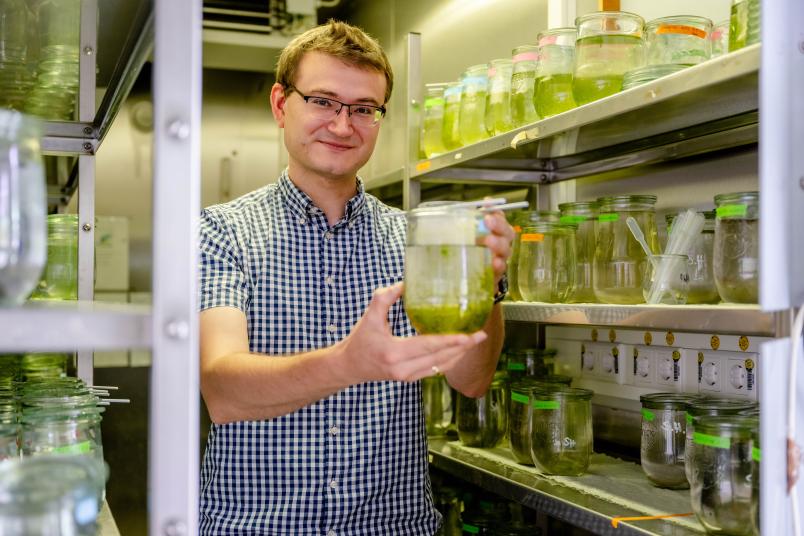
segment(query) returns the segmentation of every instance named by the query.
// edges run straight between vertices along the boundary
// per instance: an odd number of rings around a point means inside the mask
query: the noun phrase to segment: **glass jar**
[[[489,90],[486,114],[486,126],[490,135],[498,135],[513,129],[511,114],[511,81],[513,69],[513,62],[509,59],[496,59],[491,61],[489,71]]]
[[[538,47],[530,45],[524,45],[513,48],[512,55],[513,67],[511,85],[511,117],[514,128],[519,127],[535,122],[538,118],[534,103],[535,80],[538,60]]]
[[[642,430],[640,452],[642,468],[649,480],[658,487],[674,489],[683,489],[689,487],[685,473],[686,413],[688,402],[700,398],[696,395],[691,395],[672,393],[657,393],[641,396],[642,410]]]
[[[103,450],[100,432],[101,408],[84,408],[67,411],[49,410],[44,407],[23,412],[21,419],[21,452],[23,457],[46,455],[91,455],[103,461]]]
[[[689,289],[688,257],[684,255],[661,254],[651,256],[651,262],[646,263],[643,279],[643,295],[645,303],[654,304],[682,305],[686,303]]]
[[[631,13],[616,11],[603,11],[587,14],[576,19],[578,34],[575,50],[575,66],[573,80],[573,98],[579,106],[621,91],[624,73],[642,66],[644,62],[643,37],[644,20],[639,16]]]
[[[592,270],[597,237],[597,221],[599,206],[597,202],[572,202],[559,204],[559,208],[561,215],[561,223],[576,226],[575,236],[576,252],[575,286],[569,298],[570,303],[594,303],[596,299],[594,292]]]
[[[741,416],[711,416],[698,419],[695,425],[693,448],[691,455],[693,468],[690,484],[690,494],[693,511],[708,533],[751,536],[753,532],[752,513],[756,507],[757,497],[752,483],[753,469],[752,453],[758,422],[756,418]]]
[[[423,407],[427,436],[441,436],[445,434],[452,420],[453,415],[452,396],[451,388],[443,375],[429,376],[421,379]]]
[[[448,84],[444,92],[445,107],[444,108],[444,117],[442,129],[442,139],[444,146],[447,150],[453,150],[461,147],[460,134],[460,113],[462,94],[462,84],[459,80]]]
[[[730,13],[729,36],[729,40],[728,51],[731,52],[745,47],[747,43],[749,30],[748,24],[749,16],[749,0],[732,0]]]
[[[21,111],[25,99],[33,84],[32,72],[27,68],[28,56],[28,40],[27,31],[34,23],[32,15],[28,9],[26,0],[4,0],[0,5],[0,71],[0,108],[8,108]]]
[[[416,209],[407,214],[407,243],[406,250],[404,304],[412,325],[421,334],[446,333],[472,333],[483,327],[493,307],[493,298],[496,291],[490,252],[482,243],[483,238],[479,224],[480,211],[458,207],[445,206]]]
[[[423,118],[421,136],[421,149],[427,159],[447,151],[443,141],[444,107],[445,107],[444,92],[447,84],[426,84],[425,89],[424,114]]]
[[[713,265],[714,277],[718,292],[723,301],[735,303],[758,303],[759,294],[759,193],[755,191],[715,195],[716,215],[714,238],[714,260]]]
[[[576,106],[572,93],[572,79],[575,56],[575,44],[577,33],[575,27],[551,29],[538,34],[538,49],[539,61],[536,74],[535,93],[535,109],[539,117],[545,118],[571,109]]]
[[[652,81],[684,69],[686,66],[674,64],[668,64],[664,65],[650,65],[626,72],[623,77],[623,91]]]
[[[711,43],[712,21],[705,17],[686,15],[657,18],[647,23],[645,28],[647,49],[647,65],[679,64],[685,66],[697,65],[711,58]]]
[[[517,271],[518,271],[517,281],[520,293],[524,300],[534,302],[565,303],[573,290],[575,284],[576,258],[575,227],[551,222],[539,222],[525,228],[520,236],[520,246]]]
[[[556,350],[552,349],[527,348],[527,349],[510,350],[506,352],[507,362],[507,369],[509,377],[513,380],[518,380],[526,378],[539,378],[552,374],[555,360]]]
[[[550,387],[559,386],[570,387],[572,382],[572,378],[571,376],[556,374],[548,374],[548,375],[529,378],[535,385]]]
[[[462,78],[462,94],[460,106],[459,129],[461,145],[468,145],[478,142],[489,137],[485,122],[486,108],[486,101],[488,90],[488,64],[483,63],[469,67],[465,72]]]
[[[761,18],[761,11],[760,0],[748,0],[748,16],[747,27],[746,46],[752,45],[760,42]]]
[[[594,393],[590,390],[576,388],[542,389],[533,389],[531,397],[532,416],[531,421],[531,454],[534,464],[544,473],[569,476],[580,476],[587,470],[592,450],[592,420],[591,399]]]
[[[77,284],[78,280],[78,216],[73,214],[55,214],[48,217],[47,263],[42,275],[42,279],[32,297],[36,298],[70,300],[76,300],[78,296]]]
[[[685,472],[688,482],[692,484],[692,472],[693,468],[691,455],[695,428],[698,419],[702,417],[713,416],[732,416],[737,415],[742,411],[748,410],[756,407],[756,402],[751,401],[712,397],[690,402],[688,405],[686,417],[686,438],[685,447],[687,454],[685,462]]]
[[[35,379],[48,378],[57,378],[63,376],[66,372],[68,358],[68,354],[60,354],[42,353],[40,354],[27,354],[23,356],[20,365],[20,372],[23,379],[30,381]]]
[[[18,436],[19,430],[18,424],[15,422],[0,422],[0,463],[5,461],[19,458]]]
[[[553,211],[537,210],[533,211],[525,210],[513,212],[511,220],[515,233],[514,239],[512,243],[512,254],[508,264],[508,274],[509,294],[514,301],[521,301],[524,299],[519,291],[518,278],[518,266],[520,246],[520,239],[523,227],[527,227],[532,223],[543,221],[549,221],[558,222],[560,217],[560,213]]]
[[[468,397],[458,392],[457,397],[457,432],[460,440],[465,446],[483,448],[491,448],[499,444],[506,435],[507,425],[507,398],[505,384],[506,374],[497,372],[487,391],[482,397],[476,398]]]
[[[699,235],[692,243],[687,251],[689,280],[689,290],[686,303],[691,304],[698,304],[717,303],[719,299],[717,288],[715,284],[713,271],[715,211],[699,211],[705,218],[704,227]],[[678,214],[667,214],[665,217],[669,236],[672,231],[672,223]]]
[[[39,142],[41,123],[14,111],[0,110],[0,305],[20,305],[35,287],[46,261],[46,201],[45,178]]]
[[[711,36],[712,46],[712,52],[711,56],[712,58],[720,56],[729,52],[729,30],[730,22],[728,19],[714,24]]]
[[[629,216],[636,220],[652,252],[659,253],[659,245],[654,206],[656,202],[656,195],[621,195],[599,198],[598,235],[593,265],[593,285],[596,298],[600,303],[619,304],[638,304],[644,302],[642,287],[645,268],[648,261],[642,248],[627,227],[626,220]]]
[[[530,449],[530,423],[531,417],[530,396],[535,384],[527,380],[521,380],[510,385],[510,399],[508,409],[508,435],[510,448],[515,460],[519,463],[527,465],[533,465]]]

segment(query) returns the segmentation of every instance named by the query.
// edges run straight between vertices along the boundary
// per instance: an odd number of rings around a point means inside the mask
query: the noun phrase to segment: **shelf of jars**
[[[127,348],[149,348],[151,344],[151,312],[149,306],[77,301],[35,300],[17,308],[0,307],[0,324],[3,328],[3,336],[0,342],[0,352],[48,352],[55,351],[110,350]]]
[[[484,180],[530,181],[547,183],[640,164],[652,163],[734,147],[755,144],[758,138],[758,75],[761,44],[756,44],[562,113],[461,148],[410,164],[410,178]]]
[[[624,461],[602,454],[593,454],[588,472],[578,477],[544,475],[533,467],[517,463],[507,448],[480,449],[463,446],[460,442],[430,437],[429,442],[429,458],[432,465],[490,491],[494,492],[534,509],[600,535],[636,535],[655,534],[679,536],[704,534],[704,530],[691,511],[689,490],[670,490],[650,486],[639,464]],[[672,517],[660,517],[674,514],[685,514]],[[650,519],[627,520],[634,517]]]
[[[537,322],[549,324],[586,325],[620,327],[636,327],[648,329],[716,333],[729,333],[736,332],[759,336],[775,336],[783,320],[778,313],[763,312],[758,305],[734,304],[696,305],[654,305],[567,304],[505,301],[503,305],[505,319],[512,321]]]

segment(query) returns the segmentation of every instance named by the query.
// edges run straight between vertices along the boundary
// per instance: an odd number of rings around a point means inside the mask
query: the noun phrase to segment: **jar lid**
[[[586,212],[589,211],[596,211],[600,205],[598,201],[578,201],[572,202],[562,203],[558,205],[558,209],[562,215],[567,212],[571,212],[582,211]]]
[[[759,191],[746,191],[744,192],[739,192],[719,194],[715,195],[714,200],[715,204],[719,206],[723,204],[728,204],[740,201],[756,202],[759,198]]]
[[[607,196],[598,198],[597,201],[599,203],[601,212],[603,212],[611,208],[627,208],[633,205],[655,205],[658,196],[647,194],[645,195],[625,195]],[[642,207],[634,207],[638,209]]]
[[[689,27],[705,29],[708,33],[713,25],[712,20],[706,17],[691,15],[675,15],[657,18],[647,22],[645,26],[646,32],[657,29],[665,25],[679,27],[678,29],[668,33],[675,33],[687,35],[694,35],[698,37],[705,38],[706,36],[686,30],[684,27]]]
[[[735,415],[742,410],[750,409],[756,406],[756,402],[751,401],[721,398],[703,398],[696,401],[690,402],[687,411],[692,416],[715,415]]]
[[[639,396],[643,407],[651,409],[686,409],[690,402],[701,399],[700,395],[677,393],[653,393]]]

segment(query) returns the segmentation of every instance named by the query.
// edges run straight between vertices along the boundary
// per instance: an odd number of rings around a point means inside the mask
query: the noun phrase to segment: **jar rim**
[[[702,416],[695,421],[695,431],[702,433],[711,432],[732,434],[732,433],[752,435],[759,428],[759,420],[755,417],[740,415],[719,415],[717,416]]]
[[[522,227],[522,233],[536,232],[540,233],[551,232],[574,231],[577,227],[577,225],[570,224],[551,221],[537,221],[539,222],[534,222]]]
[[[718,194],[714,196],[714,204],[719,205],[726,203],[740,200],[749,201],[757,201],[759,198],[759,191],[744,191],[742,192],[737,192]]]
[[[669,407],[684,409],[688,406],[691,401],[700,399],[700,395],[680,393],[653,393],[639,396],[643,407],[650,409],[657,409]]]
[[[689,403],[688,412],[693,416],[712,415],[716,415],[720,414],[729,415],[733,414],[741,410],[750,409],[756,405],[754,401],[749,401],[721,398],[705,398]]]
[[[624,195],[605,196],[597,198],[597,201],[602,209],[605,206],[624,204],[655,204],[657,200],[657,196],[652,194],[645,194],[629,195]]]
[[[598,11],[579,16],[575,19],[575,26],[578,27],[580,23],[599,18],[608,17],[615,17],[630,18],[642,24],[643,28],[645,23],[644,18],[637,14],[631,12],[621,11]]]
[[[535,391],[538,391],[540,396],[545,395],[558,398],[569,398],[585,400],[590,400],[595,392],[589,389],[574,387],[567,387],[560,384],[543,384],[536,386]]]
[[[662,24],[675,23],[683,22],[703,25],[711,28],[713,24],[712,20],[706,17],[695,15],[673,15],[671,16],[661,17],[648,21],[645,25],[646,30]]]
[[[594,210],[600,208],[600,203],[597,201],[577,201],[573,202],[568,202],[559,204],[558,207],[560,213],[571,210],[579,210],[583,209]]]

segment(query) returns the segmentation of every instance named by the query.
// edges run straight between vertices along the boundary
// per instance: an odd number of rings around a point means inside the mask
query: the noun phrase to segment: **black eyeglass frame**
[[[345,103],[329,97],[313,95],[305,95],[294,86],[289,84],[284,88],[289,92],[296,92],[307,104],[311,98],[320,99],[339,104],[340,106],[335,112],[335,116],[338,116],[344,107],[346,108],[348,117],[352,118],[352,107],[368,107],[380,112],[380,119],[384,118],[386,114],[386,110],[385,106],[376,106],[371,104],[361,103]],[[380,120],[375,120],[372,126],[379,124]]]

